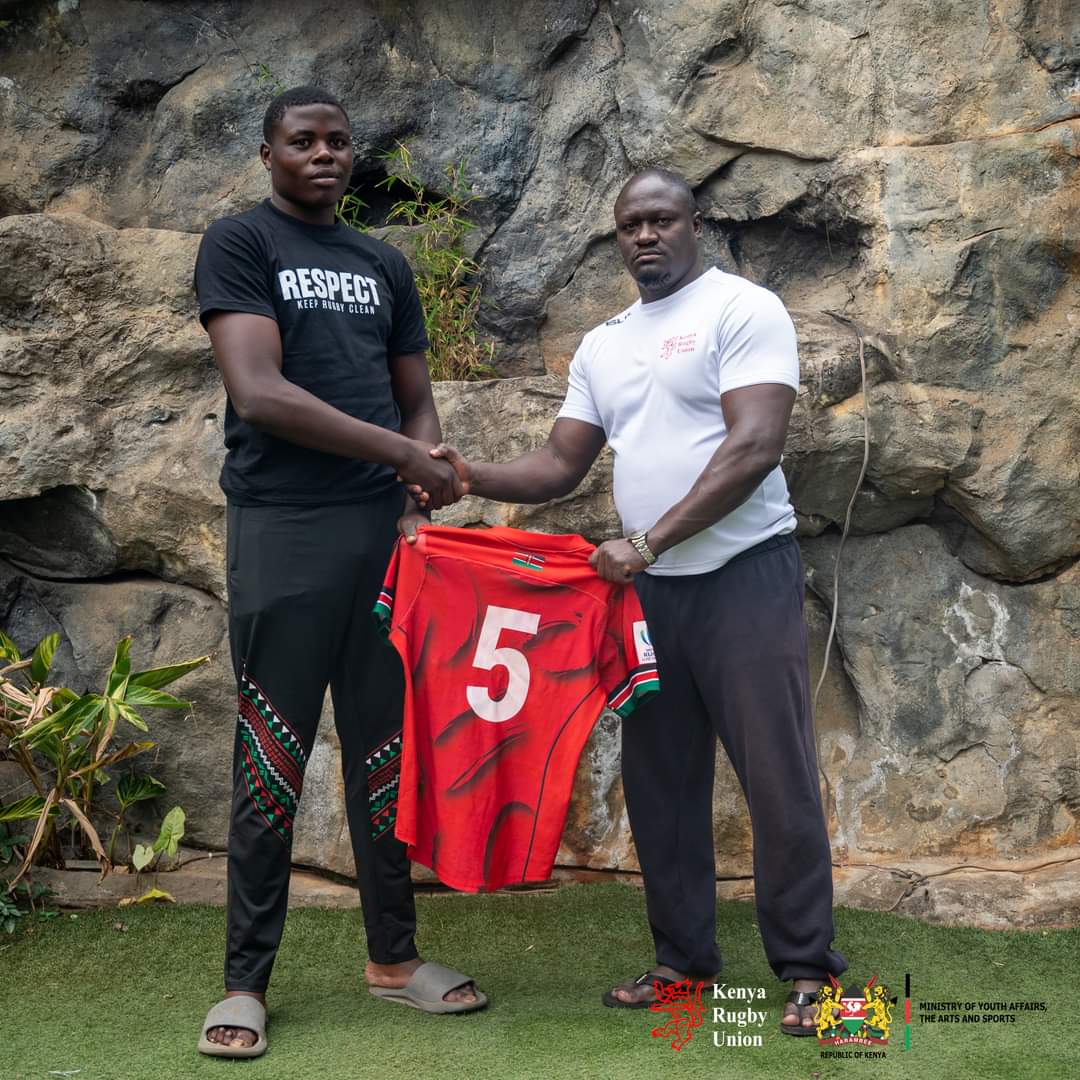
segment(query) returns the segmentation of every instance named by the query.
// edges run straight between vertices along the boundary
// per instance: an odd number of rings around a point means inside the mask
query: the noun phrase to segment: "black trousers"
[[[231,652],[239,690],[229,857],[225,988],[262,992],[268,985],[286,914],[293,824],[327,686],[331,691],[343,767],[344,795],[363,908],[369,955],[374,962],[393,963],[415,958],[415,910],[406,849],[393,835],[404,682],[399,657],[380,638],[371,614],[394,543],[403,494],[397,487],[367,502],[317,507],[228,506],[228,576]]]
[[[753,830],[753,866],[758,920],[767,958],[778,979],[820,978],[846,970],[846,959],[833,948],[831,853],[820,796],[810,702],[801,553],[792,536],[768,539],[709,574],[681,576],[637,575],[636,584],[656,652],[662,691],[622,724],[622,764],[626,805],[643,876],[657,962],[689,974],[708,976],[721,970],[721,957],[715,941],[715,857],[711,822],[716,738],[721,739],[746,796]]]

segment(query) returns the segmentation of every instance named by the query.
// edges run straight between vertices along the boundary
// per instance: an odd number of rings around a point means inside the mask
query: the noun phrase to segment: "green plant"
[[[131,637],[125,637],[118,643],[103,693],[78,694],[69,688],[46,685],[59,638],[55,633],[39,642],[30,658],[24,660],[12,640],[0,631],[0,736],[0,751],[20,765],[35,793],[0,807],[0,822],[36,821],[12,884],[21,878],[36,859],[46,858],[62,867],[65,862],[60,830],[70,828],[72,841],[81,834],[100,862],[103,877],[112,865],[91,818],[96,791],[110,779],[106,769],[156,746],[151,739],[116,743],[117,728],[121,721],[143,732],[148,730],[139,708],[189,709],[191,704],[160,689],[207,662],[208,656],[134,673],[130,661]],[[127,788],[128,806],[134,801],[132,788]],[[121,803],[120,822],[126,807]]]
[[[14,932],[16,924],[15,920],[23,915],[22,911],[6,893],[0,892],[0,929],[9,934]]]
[[[464,239],[474,226],[465,216],[466,209],[476,199],[465,179],[465,161],[446,165],[447,191],[438,198],[428,192],[414,170],[411,152],[400,141],[395,149],[381,155],[389,174],[378,186],[405,193],[388,212],[388,221],[419,227],[413,258],[413,267],[430,345],[428,360],[432,378],[439,380],[484,378],[491,375],[495,344],[478,340],[476,321],[481,301],[478,264],[465,252]],[[338,220],[351,227],[366,231],[361,215],[366,205],[356,194],[346,194],[337,206]]]
[[[8,893],[16,900],[21,899],[25,900],[31,911],[39,914],[38,905],[43,903],[55,895],[54,889],[42,883],[28,881],[24,879],[11,886]]]
[[[162,822],[157,839],[150,847],[140,844],[136,846],[131,858],[132,864],[137,871],[141,872],[149,867],[156,858],[160,864],[160,855],[165,854],[168,858],[176,859],[179,843],[185,832],[185,815],[181,807],[175,806],[168,812]]]
[[[235,49],[248,71],[260,87],[269,86],[275,95],[280,94],[285,88],[278,79],[274,71],[265,62],[252,60],[246,53],[240,42],[226,24],[202,17],[191,11],[184,12],[196,26],[195,42],[199,42],[204,37],[218,37],[227,42]]]
[[[21,861],[19,845],[27,843],[30,838],[20,833],[13,833],[11,824],[0,823],[0,929],[9,934],[13,933],[16,925],[15,920],[23,914],[8,891],[7,882],[7,870],[14,859]]]
[[[7,831],[11,827],[3,824],[0,828],[5,831],[0,832],[0,868],[9,865],[13,859],[18,856],[18,847],[29,842],[29,836],[21,833],[14,833]]]
[[[49,914],[38,909],[38,905],[54,895],[53,890],[45,885],[24,880],[8,884],[0,873],[0,929],[9,934],[15,930],[15,920],[24,914],[18,902],[25,901],[31,911],[41,915]],[[4,870],[17,853],[17,844],[26,843],[29,838],[19,835],[0,839],[0,871]]]
[[[368,204],[353,192],[346,192],[339,200],[335,211],[338,220],[349,227],[364,233],[370,232],[370,226],[363,221],[363,212],[368,208]]]
[[[118,837],[123,832],[128,835],[128,848],[127,857],[130,862],[132,857],[130,838],[125,821],[126,811],[136,803],[156,798],[165,792],[165,785],[150,775],[131,772],[121,779],[117,786],[116,795],[119,811],[116,816],[117,820],[112,832],[107,853],[110,862],[115,863],[115,848]]]
[[[263,61],[248,65],[251,73],[260,87],[269,87],[275,95],[281,94],[285,89],[284,85],[280,82],[271,68]]]

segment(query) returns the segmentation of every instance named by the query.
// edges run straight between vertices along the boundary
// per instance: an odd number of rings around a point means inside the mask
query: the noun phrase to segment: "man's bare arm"
[[[729,432],[687,494],[667,511],[647,533],[647,544],[658,555],[715,523],[742,504],[780,462],[796,393],[790,387],[779,384],[761,384],[729,391],[721,396],[721,406]]]
[[[556,419],[545,445],[506,463],[467,462],[454,448],[443,445],[432,451],[433,455],[446,458],[454,467],[460,479],[466,483],[470,493],[493,500],[518,503],[542,503],[568,494],[579,485],[607,441],[602,429],[586,422],[565,418]]]
[[[389,362],[393,395],[401,414],[401,433],[410,438],[420,440],[427,444],[438,444],[442,440],[441,426],[434,401],[426,355],[421,353],[395,355]],[[430,522],[429,508],[418,504],[407,489],[404,493],[402,514],[397,523],[398,530],[409,543],[415,543],[417,527]],[[465,485],[460,485],[463,493]]]
[[[267,317],[250,313],[220,312],[211,315],[207,325],[214,351],[232,405],[241,419],[253,426],[294,443],[329,453],[393,466],[406,482],[417,485],[436,508],[454,501],[462,492],[452,470],[429,456],[429,444],[349,416],[283,377],[281,343],[277,322]]]
[[[796,391],[782,384],[761,384],[729,391],[720,397],[728,433],[686,495],[667,510],[647,532],[646,542],[653,554],[658,555],[714,524],[742,504],[780,462]],[[610,581],[625,581],[645,568],[645,561],[627,539],[605,541],[590,558],[600,575]]]
[[[392,392],[401,414],[401,435],[433,445],[440,443],[442,439],[441,428],[433,396],[426,355],[422,352],[392,356],[389,362]]]

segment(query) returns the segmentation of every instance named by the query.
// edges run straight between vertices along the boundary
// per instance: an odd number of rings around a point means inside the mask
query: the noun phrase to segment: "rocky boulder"
[[[852,532],[843,554],[836,640],[817,715],[833,840],[852,902],[893,907],[896,883],[939,882],[926,896],[913,887],[901,906],[926,918],[961,918],[954,866],[988,865],[978,893],[1003,919],[1021,906],[1030,925],[1076,910],[1065,858],[1077,843],[1077,558],[1080,553],[1080,336],[1080,38],[1070,5],[1054,0],[936,5],[692,0],[547,0],[526,6],[439,0],[343,3],[0,0],[0,502],[0,620],[23,645],[54,626],[68,634],[63,670],[90,679],[126,627],[153,656],[216,651],[215,667],[198,674],[198,739],[170,723],[160,763],[201,844],[223,842],[233,695],[223,653],[222,389],[194,310],[190,269],[206,223],[251,206],[267,192],[258,152],[262,113],[276,86],[318,81],[339,93],[354,123],[354,186],[374,227],[387,221],[386,151],[405,140],[425,184],[439,192],[447,166],[462,161],[476,197],[471,248],[483,268],[483,328],[496,340],[498,381],[436,388],[446,434],[468,454],[499,459],[540,444],[558,408],[570,359],[583,333],[635,300],[612,239],[611,202],[632,169],[655,163],[681,170],[696,189],[708,261],[778,291],[795,317],[804,371],[784,461],[809,568],[808,622],[818,664],[832,613],[833,556],[853,491]],[[561,859],[568,866],[632,872],[636,866],[618,783],[617,725],[605,718],[583,757]],[[617,534],[606,455],[572,496],[548,507],[508,507],[467,499],[441,516],[452,525],[504,524],[604,538]],[[349,873],[332,726],[326,723],[312,762],[295,857],[311,865]],[[750,841],[739,795],[723,766],[714,815],[722,874],[746,892]]]

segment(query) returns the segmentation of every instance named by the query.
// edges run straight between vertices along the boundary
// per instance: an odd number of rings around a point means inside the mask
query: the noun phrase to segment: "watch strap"
[[[647,566],[651,566],[657,561],[657,557],[648,546],[646,538],[646,532],[642,531],[628,537],[629,541],[643,558]]]

